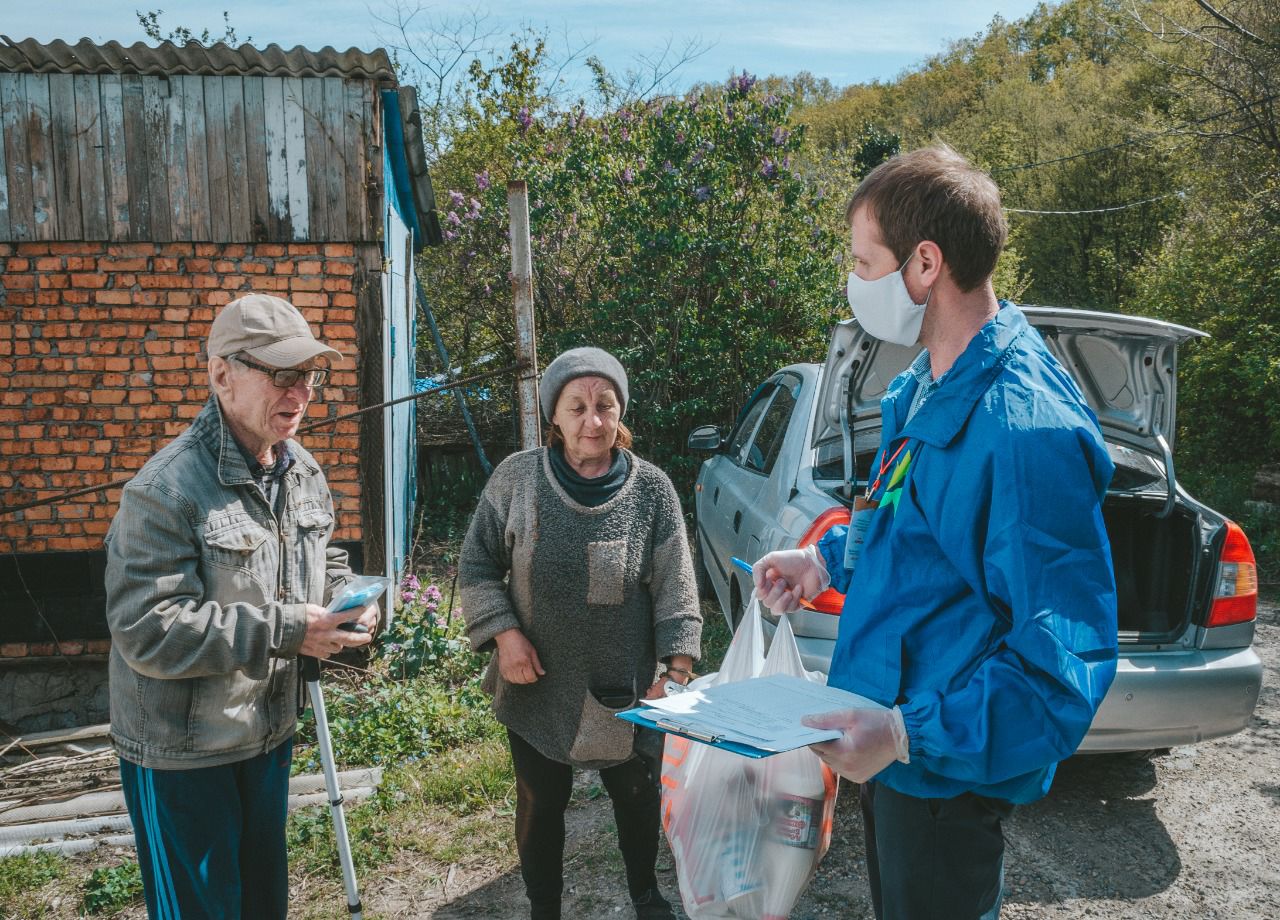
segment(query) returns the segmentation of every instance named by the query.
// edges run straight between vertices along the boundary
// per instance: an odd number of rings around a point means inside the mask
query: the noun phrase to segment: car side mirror
[[[718,427],[710,425],[704,425],[696,428],[690,432],[687,441],[687,446],[690,450],[714,452],[721,450],[723,443],[722,435]]]

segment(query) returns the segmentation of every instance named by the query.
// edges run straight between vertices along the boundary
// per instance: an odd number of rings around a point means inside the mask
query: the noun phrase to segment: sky
[[[495,0],[474,2],[399,0],[401,10],[421,10],[414,23],[463,17],[478,9],[498,46],[513,32],[530,25],[550,33],[556,54],[583,50],[600,58],[611,72],[623,73],[670,43],[677,50],[694,41],[703,51],[672,76],[673,90],[698,82],[724,80],[732,72],[745,70],[757,75],[792,74],[805,69],[839,86],[876,79],[889,80],[947,46],[950,41],[980,33],[997,14],[1010,21],[1026,15],[1037,5],[1035,0],[785,0],[557,0]],[[252,35],[253,43],[367,49],[390,44],[396,31],[376,20],[394,18],[396,6],[387,0],[137,0],[0,0],[0,32],[13,39],[121,41],[126,44],[146,39],[133,11],[163,8],[160,24],[166,32],[177,25],[222,34],[221,10],[226,10],[241,39]],[[575,64],[572,69],[580,79],[585,71]]]

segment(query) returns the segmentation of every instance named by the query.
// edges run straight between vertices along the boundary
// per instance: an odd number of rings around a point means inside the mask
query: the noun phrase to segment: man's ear
[[[208,372],[211,388],[215,394],[221,396],[230,389],[230,379],[231,370],[229,362],[222,357],[210,356],[208,366]]]
[[[920,283],[927,288],[932,288],[940,278],[945,265],[940,247],[932,241],[926,240],[919,243],[916,248],[916,254]]]

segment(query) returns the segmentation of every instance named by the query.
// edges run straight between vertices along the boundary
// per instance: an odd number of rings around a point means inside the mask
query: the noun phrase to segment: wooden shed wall
[[[286,242],[371,241],[379,239],[382,180],[378,96],[373,81],[324,77],[0,73],[0,241]]]

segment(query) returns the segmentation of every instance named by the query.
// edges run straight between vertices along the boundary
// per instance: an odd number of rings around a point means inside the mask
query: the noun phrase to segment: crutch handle
[[[299,656],[299,661],[302,678],[304,682],[311,682],[320,680],[320,664],[319,659],[311,656]]]

